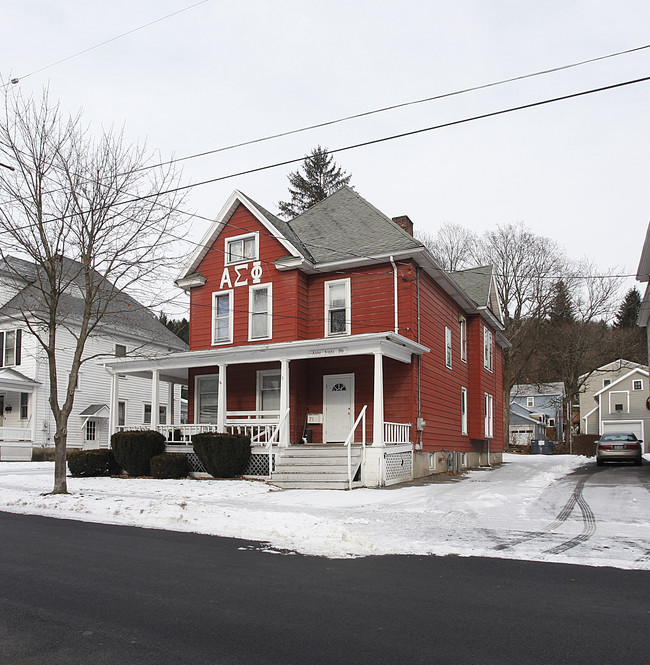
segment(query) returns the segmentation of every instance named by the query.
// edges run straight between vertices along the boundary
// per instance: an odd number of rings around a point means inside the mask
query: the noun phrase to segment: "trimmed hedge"
[[[150,466],[151,458],[164,452],[166,438],[161,434],[151,430],[143,431],[123,431],[112,434],[111,445],[117,463],[131,476],[143,476],[150,475]]]
[[[150,462],[151,474],[154,478],[163,479],[170,479],[183,478],[187,477],[189,470],[188,458],[186,454],[168,453],[165,453],[152,457]]]
[[[112,451],[108,449],[94,449],[90,450],[72,450],[67,452],[67,461],[70,472],[73,477],[81,477],[118,475],[121,471],[121,467],[116,461]]]
[[[250,437],[223,433],[200,433],[192,436],[192,442],[194,451],[208,473],[216,478],[231,478],[239,476],[243,473],[247,466],[251,456]]]

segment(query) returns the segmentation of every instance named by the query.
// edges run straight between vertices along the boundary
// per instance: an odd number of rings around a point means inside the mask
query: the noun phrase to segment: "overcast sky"
[[[25,0],[4,3],[0,31],[2,79],[21,78],[11,89],[39,94],[45,84],[67,111],[82,110],[94,127],[125,124],[127,136],[161,152],[164,157],[189,155],[370,110],[468,88],[650,44],[650,3],[646,0],[329,0],[211,0],[49,68],[52,63],[192,5],[192,0]],[[480,233],[499,224],[522,221],[532,230],[556,240],[572,258],[591,257],[602,269],[614,268],[621,274],[635,274],[650,213],[648,198],[650,175],[650,81],[613,90],[338,153],[334,159],[350,173],[355,190],[389,216],[409,215],[418,230],[434,233],[443,222],[455,222]],[[650,75],[650,48],[564,71],[384,113],[184,162],[182,182],[197,182],[305,155],[318,144],[332,149]],[[275,213],[277,201],[287,199],[287,166],[193,188],[185,208],[212,219],[235,187]],[[196,219],[191,238],[200,239],[209,222]]]

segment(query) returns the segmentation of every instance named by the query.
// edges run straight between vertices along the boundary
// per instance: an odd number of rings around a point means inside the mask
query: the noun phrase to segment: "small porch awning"
[[[283,360],[288,361],[303,359],[378,354],[405,363],[410,363],[413,354],[419,355],[429,352],[428,348],[397,333],[391,332],[369,333],[342,337],[301,340],[267,344],[255,344],[244,346],[230,346],[204,350],[184,352],[159,357],[140,360],[116,360],[104,364],[113,374],[125,374],[150,378],[152,370],[158,370],[160,380],[175,383],[187,383],[188,369],[223,364],[229,365],[270,362]]]
[[[7,367],[5,368],[0,368],[0,390],[11,392],[33,392],[34,390],[40,383],[31,379],[30,379],[12,368]]]
[[[91,418],[98,419],[96,418],[101,418],[108,419],[110,414],[109,407],[105,404],[94,404],[89,406],[80,413],[80,417],[88,419]]]

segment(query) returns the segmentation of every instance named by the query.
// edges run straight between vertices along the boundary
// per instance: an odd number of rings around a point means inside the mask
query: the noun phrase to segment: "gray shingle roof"
[[[326,199],[318,203],[288,223],[290,227],[313,258],[316,263],[323,263],[383,255],[422,247],[422,243],[404,231],[388,217],[365,200],[350,187],[344,186]]]
[[[482,307],[490,305],[489,298],[493,272],[491,266],[483,266],[449,273],[452,278],[472,300]]]
[[[186,350],[188,346],[166,327],[146,308],[125,292],[117,290],[109,284],[104,287],[105,300],[99,299],[96,308],[106,307],[98,327],[103,333],[119,333],[166,346],[174,350]],[[37,265],[12,257],[7,257],[13,270],[2,264],[1,270],[22,281],[22,289],[1,308],[0,313],[12,317],[22,316],[20,312],[31,312],[36,319],[44,320],[43,300],[38,283],[41,278]],[[83,288],[82,264],[63,257],[61,270],[70,285],[61,296],[57,310],[59,324],[64,325],[74,325],[81,318],[84,308],[84,301],[81,295]],[[14,271],[20,268],[20,276]],[[0,289],[3,284],[0,277]]]

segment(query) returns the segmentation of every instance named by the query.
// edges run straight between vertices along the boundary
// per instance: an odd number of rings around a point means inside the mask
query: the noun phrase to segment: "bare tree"
[[[0,169],[0,255],[21,295],[11,301],[3,313],[21,322],[37,341],[46,356],[49,375],[49,402],[55,423],[55,473],[53,493],[66,493],[66,449],[68,425],[81,364],[89,360],[83,353],[88,339],[99,330],[106,314],[133,307],[135,302],[123,289],[141,287],[160,279],[157,272],[173,244],[179,244],[178,210],[179,194],[169,193],[177,179],[171,169],[147,168],[147,155],[142,147],[126,145],[123,132],[104,131],[96,139],[82,123],[80,115],[66,117],[58,104],[51,104],[47,90],[38,101],[17,96],[6,97],[0,124],[0,160],[15,170]],[[72,363],[64,367],[59,359],[63,345],[72,345]],[[27,258],[34,270],[25,275],[24,262],[14,260],[12,255]]]
[[[445,270],[451,272],[461,270],[473,266],[474,249],[476,241],[476,235],[457,223],[445,222],[434,235],[424,232],[417,233],[417,237],[429,250],[440,266]]]

